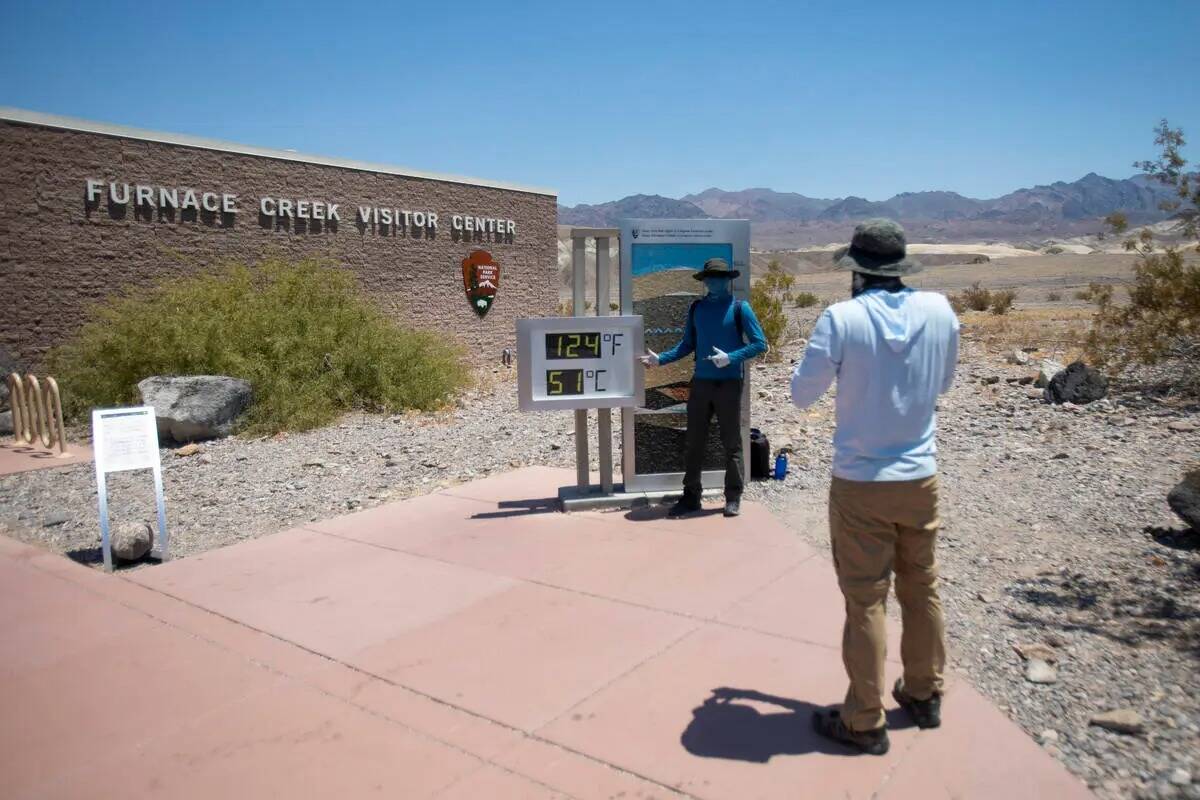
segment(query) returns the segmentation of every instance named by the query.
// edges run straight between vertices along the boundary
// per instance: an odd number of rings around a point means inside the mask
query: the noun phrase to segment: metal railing
[[[17,445],[32,445],[36,441],[48,449],[57,446],[62,456],[68,455],[60,392],[56,380],[47,375],[42,382],[32,374],[21,375],[13,371],[6,379],[10,394],[10,402],[12,410],[14,435]]]

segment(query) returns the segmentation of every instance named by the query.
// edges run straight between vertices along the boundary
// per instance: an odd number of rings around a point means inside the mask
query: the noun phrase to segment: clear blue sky
[[[1116,178],[1132,174],[1131,161],[1152,155],[1152,127],[1164,115],[1191,135],[1190,156],[1200,162],[1200,2],[1193,0],[1050,2],[834,2],[726,3],[414,2],[406,3],[44,2],[4,0],[0,14],[0,105],[327,155],[362,159],[557,188],[563,203],[600,202],[639,192],[677,196],[715,186],[730,190],[760,185],[822,197],[857,195],[879,200],[903,190],[948,189],[983,198],[1037,183],[1075,179],[1092,170]]]

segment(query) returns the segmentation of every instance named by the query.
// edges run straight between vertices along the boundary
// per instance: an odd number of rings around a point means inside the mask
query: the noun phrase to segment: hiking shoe
[[[883,755],[888,752],[890,745],[886,725],[874,730],[858,732],[848,729],[840,716],[840,711],[833,709],[824,709],[813,712],[813,727],[815,732],[824,737],[857,749],[864,753],[874,755]]]
[[[727,500],[722,514],[726,517],[735,517],[740,515],[740,499],[735,499],[731,500]]]
[[[688,496],[684,496],[672,506],[668,513],[668,517],[672,518],[676,518],[700,511],[702,507],[699,501]]]
[[[919,700],[904,692],[902,688],[902,680],[898,679],[895,684],[892,694],[897,703],[906,711],[918,727],[922,729],[938,728],[940,724],[940,713],[941,695],[936,693],[926,700]]]

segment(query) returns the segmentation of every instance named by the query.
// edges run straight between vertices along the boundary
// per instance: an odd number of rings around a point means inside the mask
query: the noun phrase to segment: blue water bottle
[[[773,475],[775,480],[782,480],[786,477],[788,469],[788,463],[787,454],[784,450],[777,455],[774,465],[774,471]]]

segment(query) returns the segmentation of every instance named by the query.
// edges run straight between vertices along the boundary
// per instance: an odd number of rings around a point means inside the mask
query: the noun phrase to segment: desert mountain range
[[[653,195],[633,195],[607,203],[558,208],[559,225],[613,227],[622,218],[736,218],[752,220],[754,245],[761,248],[789,248],[844,240],[857,222],[867,217],[884,216],[902,221],[913,241],[946,242],[998,239],[1009,241],[1040,241],[1099,233],[1103,216],[1122,210],[1133,224],[1155,223],[1167,217],[1158,204],[1174,197],[1168,188],[1144,174],[1117,180],[1091,173],[1073,182],[1058,182],[1021,189],[994,199],[973,199],[951,191],[904,192],[881,202],[854,196],[832,199],[811,198],[801,194],[762,188],[729,191],[713,188],[676,199]]]

